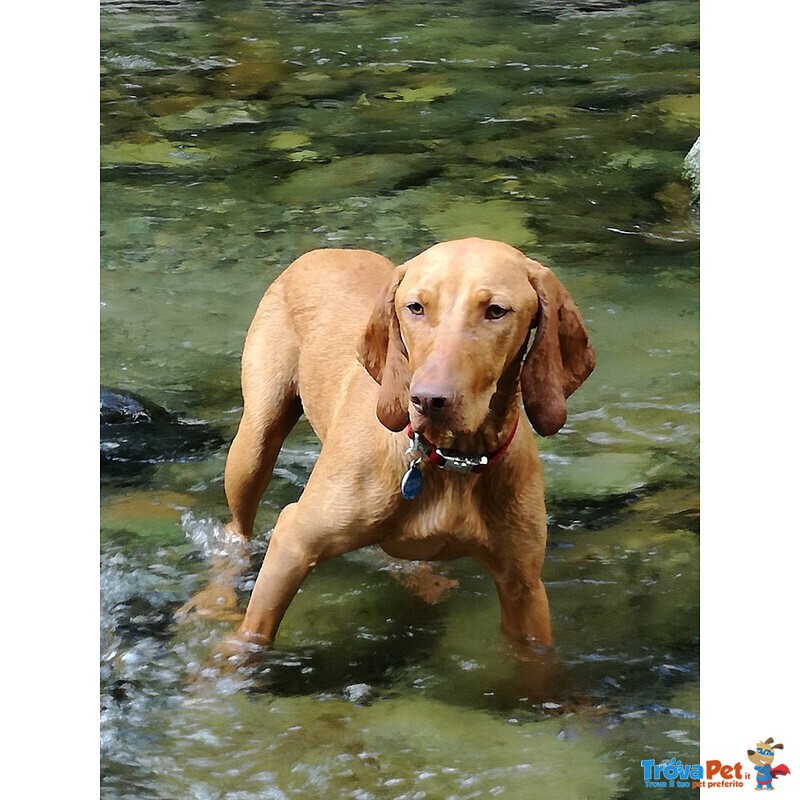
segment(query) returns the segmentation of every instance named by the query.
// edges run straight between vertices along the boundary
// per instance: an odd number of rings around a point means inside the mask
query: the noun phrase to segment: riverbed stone
[[[285,130],[278,133],[271,135],[268,140],[268,144],[270,148],[278,150],[288,150],[286,151],[296,150],[307,147],[311,141],[310,137],[306,134],[300,131],[294,130]]]
[[[220,93],[228,97],[242,98],[259,97],[269,93],[278,85],[292,74],[294,68],[284,61],[277,59],[257,59],[243,61],[216,74],[214,80]]]
[[[270,192],[270,198],[277,202],[302,204],[343,199],[350,196],[371,195],[420,181],[437,170],[436,164],[423,155],[393,154],[370,154],[340,158],[330,163],[296,171]]]
[[[387,99],[403,103],[431,103],[454,94],[457,91],[455,87],[442,84],[429,83],[425,85],[400,87],[383,93],[380,96]]]
[[[123,530],[140,538],[164,546],[181,544],[186,539],[179,525],[182,514],[197,503],[195,496],[172,491],[135,491],[128,494],[114,497],[101,507],[100,522],[103,528],[113,530]]]
[[[477,236],[503,241],[517,247],[534,245],[537,240],[536,234],[528,225],[529,216],[526,208],[521,204],[509,199],[497,199],[461,198],[451,200],[438,209],[433,209],[422,216],[422,224],[438,237],[439,241]]]
[[[546,460],[547,490],[550,495],[560,498],[576,498],[599,497],[628,494],[647,485],[653,466],[653,459],[648,452],[633,453],[615,452],[613,453],[599,453],[567,460]]]
[[[136,393],[108,387],[100,387],[100,440],[101,476],[105,479],[132,479],[148,472],[149,466],[167,461],[177,461],[206,455],[221,444],[221,437],[213,428],[204,422],[184,419]]]
[[[219,102],[204,102],[180,113],[173,113],[155,120],[155,126],[166,132],[189,131],[195,131],[222,128],[238,125],[252,125],[264,122],[269,117],[268,103],[251,101],[233,101]]]
[[[622,787],[622,776],[598,769],[598,759],[604,759],[603,740],[592,733],[593,720],[579,715],[521,725],[482,712],[421,698],[391,698],[368,704],[355,704],[339,698],[293,697],[252,700],[242,691],[226,697],[221,712],[205,703],[185,707],[182,724],[205,731],[191,742],[193,758],[183,761],[183,769],[164,774],[175,795],[200,778],[206,790],[217,795],[230,780],[224,773],[212,774],[203,766],[208,758],[216,758],[220,739],[234,752],[248,755],[237,760],[237,781],[264,797],[304,796],[309,797],[505,797],[514,800],[530,797],[533,785],[537,796],[574,800],[615,798]],[[262,755],[267,742],[269,746],[268,772]]]
[[[700,125],[700,94],[690,94],[688,95],[670,95],[645,106],[644,110],[652,110],[658,113],[665,128],[672,132],[684,131],[688,128],[698,130]]]
[[[123,166],[136,167],[160,166],[183,169],[205,162],[212,158],[211,153],[196,146],[172,142],[165,139],[143,142],[118,142],[100,146],[100,162],[102,168]]]

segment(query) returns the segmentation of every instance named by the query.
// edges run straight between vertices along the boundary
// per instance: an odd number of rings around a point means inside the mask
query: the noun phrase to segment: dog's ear
[[[566,399],[590,376],[595,364],[595,357],[577,307],[567,291],[550,270],[537,262],[529,260],[529,279],[538,297],[539,305],[535,320],[536,332],[533,346],[523,365],[520,378],[524,407],[534,429],[543,436],[555,434],[566,422]]]
[[[399,266],[393,271],[386,286],[379,295],[357,350],[358,359],[373,379],[380,384],[376,413],[381,423],[391,431],[402,431],[409,423],[408,411],[410,374],[407,352],[401,337],[399,323],[394,305],[396,291],[405,274],[405,266]]]

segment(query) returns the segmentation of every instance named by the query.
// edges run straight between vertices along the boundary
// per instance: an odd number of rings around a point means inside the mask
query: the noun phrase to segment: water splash
[[[218,557],[229,559],[239,562],[244,566],[248,563],[251,555],[265,551],[271,534],[269,530],[266,540],[256,539],[247,541],[232,535],[223,523],[211,517],[207,518],[198,518],[190,511],[186,511],[181,518],[180,525],[187,539],[193,547],[202,553],[203,557],[207,560]]]

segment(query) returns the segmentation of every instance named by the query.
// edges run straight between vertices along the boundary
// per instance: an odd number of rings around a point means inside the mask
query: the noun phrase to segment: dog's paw
[[[227,584],[212,584],[195,594],[174,613],[176,621],[183,622],[193,615],[217,621],[241,621],[244,616],[238,606],[238,596],[234,586]]]

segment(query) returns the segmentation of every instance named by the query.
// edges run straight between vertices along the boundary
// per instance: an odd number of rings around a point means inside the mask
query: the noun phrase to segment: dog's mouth
[[[425,416],[412,407],[409,411],[410,433],[422,436],[435,447],[458,453],[470,454],[492,450],[501,433],[490,421],[490,414],[485,415],[476,425],[467,425],[461,415],[449,414],[440,418]]]

